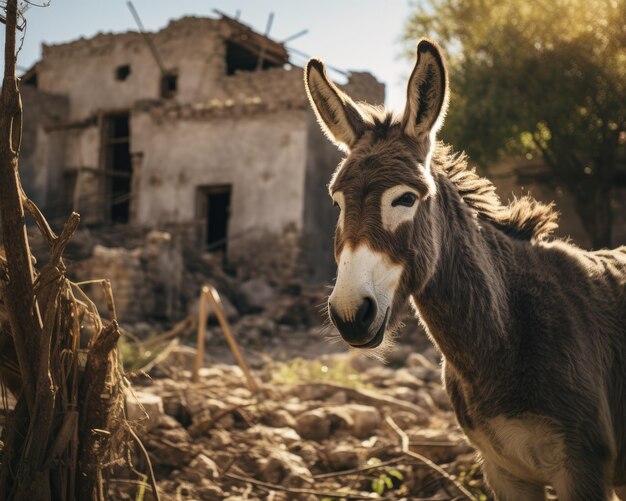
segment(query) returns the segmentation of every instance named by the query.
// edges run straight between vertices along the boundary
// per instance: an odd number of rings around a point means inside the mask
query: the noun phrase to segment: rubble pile
[[[152,371],[149,377],[134,380],[135,395],[128,397],[128,417],[134,419],[149,455],[163,500],[267,500],[392,499],[452,499],[463,495],[456,484],[470,491],[480,500],[482,483],[473,452],[456,425],[447,397],[441,387],[437,353],[431,347],[422,354],[413,352],[411,346],[400,344],[392,355],[394,368],[347,352],[327,354],[310,360],[298,357],[275,363],[268,358],[253,371],[262,390],[255,394],[246,389],[243,372],[235,365],[212,363],[201,370],[199,383],[191,383],[192,349],[176,350]],[[135,499],[136,490],[120,483],[115,499]],[[322,340],[310,334],[298,334],[303,351]],[[408,435],[412,455],[405,454],[400,447],[401,438],[393,425]],[[430,465],[429,460],[453,478],[446,478]],[[147,488],[144,499],[151,499]]]

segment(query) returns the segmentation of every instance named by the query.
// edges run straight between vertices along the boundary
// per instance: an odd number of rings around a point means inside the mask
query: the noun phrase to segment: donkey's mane
[[[498,229],[513,238],[521,240],[538,240],[549,236],[558,226],[557,222],[559,214],[554,208],[554,204],[544,204],[527,195],[520,198],[514,197],[509,204],[503,204],[497,194],[494,184],[488,179],[477,174],[474,168],[469,167],[466,153],[454,153],[450,146],[437,142],[435,146],[431,165],[434,171],[441,171],[456,189],[465,203],[476,213],[479,218],[492,224]],[[375,135],[385,136],[392,127],[399,126],[399,119],[381,107],[365,106]]]
[[[494,184],[488,179],[477,174],[474,168],[468,168],[467,157],[465,153],[453,153],[451,147],[437,142],[432,161],[434,169],[439,168],[446,176],[456,189],[465,203],[482,219],[491,223],[497,228],[513,238],[523,240],[535,240],[547,237],[557,228],[558,213],[554,209],[554,204],[544,204],[527,195],[520,198],[514,197],[509,204],[503,204],[497,194]]]

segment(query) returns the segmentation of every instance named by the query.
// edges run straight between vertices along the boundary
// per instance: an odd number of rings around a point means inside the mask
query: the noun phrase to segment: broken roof
[[[229,40],[257,54],[267,61],[277,65],[283,65],[289,63],[289,55],[284,44],[273,40],[266,36],[256,32],[248,26],[216,9],[213,11],[221,16],[221,20],[228,25],[231,30],[231,34]]]

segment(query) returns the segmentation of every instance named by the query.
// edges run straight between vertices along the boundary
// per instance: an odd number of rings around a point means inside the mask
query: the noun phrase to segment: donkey
[[[435,43],[422,39],[417,46],[417,61],[408,84],[406,106],[402,118],[353,100],[330,81],[320,60],[311,58],[305,69],[305,88],[324,133],[347,153],[332,177],[328,190],[339,212],[335,236],[335,255],[338,266],[337,280],[328,302],[329,318],[350,347],[377,353],[388,349],[405,304],[409,301],[443,357],[443,381],[459,423],[468,438],[482,456],[484,475],[498,500],[517,501],[544,499],[545,486],[552,485],[561,501],[617,500],[615,487],[626,483],[626,247],[587,253],[566,241],[547,238],[556,227],[555,210],[527,196],[502,205],[492,184],[468,168],[466,157],[436,141],[435,136],[443,122],[448,100],[447,72],[441,52]]]

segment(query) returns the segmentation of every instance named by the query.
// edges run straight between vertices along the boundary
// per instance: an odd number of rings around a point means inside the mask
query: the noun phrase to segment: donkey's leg
[[[483,466],[483,472],[489,485],[493,491],[497,501],[543,501],[545,498],[544,486],[523,481],[497,466],[486,461]]]

